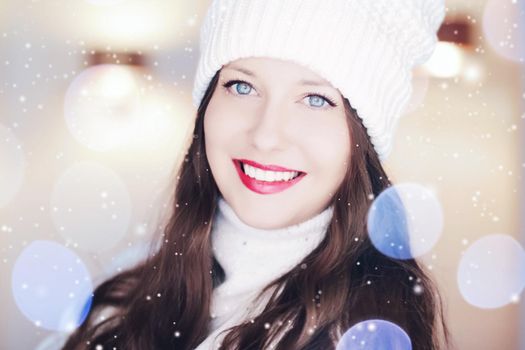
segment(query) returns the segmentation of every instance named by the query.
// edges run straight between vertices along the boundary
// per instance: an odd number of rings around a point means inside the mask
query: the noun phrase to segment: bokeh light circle
[[[463,68],[465,59],[461,47],[454,43],[442,41],[438,41],[431,57],[423,65],[424,69],[432,76],[442,78],[452,78],[460,74]]]
[[[403,329],[394,323],[385,320],[377,319],[373,319],[357,323],[344,333],[336,346],[336,350],[411,350],[412,346],[410,338]]]
[[[53,350],[62,349],[68,339],[70,334],[68,333],[58,332],[54,332],[48,336],[38,343],[34,350]]]
[[[525,54],[525,35],[522,26],[525,22],[525,12],[523,4],[519,1],[512,1],[488,0],[485,5],[483,17],[483,31],[488,42],[497,53],[506,58],[514,61],[523,62]]]
[[[153,88],[148,88],[142,95],[142,106],[143,116],[137,120],[137,133],[126,145],[126,150],[131,149],[139,151],[146,151],[154,156],[159,153],[166,153],[170,150],[182,148],[184,140],[193,125],[193,117],[194,111],[188,107],[184,100],[178,96],[176,91],[158,87]],[[163,162],[166,162],[165,155]]]
[[[93,289],[90,275],[85,265],[75,253],[62,245],[51,241],[32,241],[21,253],[16,260],[12,273],[12,291],[15,302],[22,314],[30,320],[37,326],[50,330],[68,332],[74,329],[83,322],[90,308]]]
[[[24,180],[25,175],[26,159],[20,142],[11,130],[0,124],[0,204],[0,208],[6,207],[16,195],[19,191]]]
[[[470,304],[480,308],[488,309],[501,307],[512,302],[517,302],[525,284],[525,253],[521,245],[511,236],[502,234],[492,234],[477,240],[469,246],[460,259],[457,275],[457,281],[461,295]]]
[[[131,139],[136,131],[137,121],[142,113],[141,94],[134,71],[126,66],[108,64],[104,64],[88,68],[79,74],[68,88],[65,98],[64,113],[68,129],[78,142],[95,151],[107,151],[117,148]]]
[[[369,236],[374,246],[382,253],[390,257],[398,259],[409,259],[418,257],[430,251],[441,236],[443,225],[443,215],[441,205],[433,192],[421,185],[413,183],[405,183],[392,186],[380,193],[374,200],[368,212],[367,223]]]
[[[108,250],[112,248],[126,235],[130,222],[132,210],[130,196],[124,183],[112,170],[94,162],[79,162],[69,167],[60,177],[55,184],[51,197],[51,210],[52,220],[59,233],[70,243],[82,250],[96,252]]]

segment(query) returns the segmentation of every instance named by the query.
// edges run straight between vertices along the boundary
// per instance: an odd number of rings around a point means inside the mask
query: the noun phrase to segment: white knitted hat
[[[213,76],[224,65],[239,58],[252,57],[267,57],[291,60],[308,68],[327,80],[346,97],[361,119],[381,160],[385,159],[390,154],[393,134],[400,116],[411,95],[412,67],[426,61],[433,52],[437,39],[437,31],[444,18],[445,13],[444,0],[212,0],[201,28],[200,37],[200,57],[195,77],[192,97],[194,105],[198,107]]]

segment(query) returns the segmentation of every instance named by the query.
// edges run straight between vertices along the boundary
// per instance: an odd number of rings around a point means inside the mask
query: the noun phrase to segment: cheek
[[[332,182],[338,182],[342,180],[345,174],[350,156],[350,146],[347,139],[333,137],[330,141],[324,143],[324,146],[319,153],[320,165],[322,168],[321,170],[328,179],[332,179]]]
[[[206,154],[210,165],[216,174],[222,172],[224,168],[230,166],[230,162],[225,162],[229,156],[234,156],[238,154],[237,149],[239,141],[240,135],[239,117],[238,113],[232,113],[232,108],[219,99],[212,99],[205,113],[204,122],[204,133]]]
[[[317,171],[326,175],[333,174],[337,176],[344,176],[345,168],[350,156],[350,139],[348,127],[343,117],[335,120],[327,120],[323,123],[319,123],[303,129],[300,133],[303,145],[307,149],[315,165]]]
[[[206,147],[210,146],[210,148],[219,146],[229,139],[230,140],[234,125],[232,122],[232,116],[223,109],[219,103],[211,103],[211,102],[206,112],[204,120],[204,128]]]

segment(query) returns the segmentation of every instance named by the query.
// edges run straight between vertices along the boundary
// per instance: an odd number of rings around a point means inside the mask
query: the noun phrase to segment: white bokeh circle
[[[136,75],[132,69],[124,65],[103,64],[88,68],[80,73],[73,81],[67,90],[64,103],[64,114],[69,131],[78,142],[95,151],[106,151],[114,149],[129,141],[136,133],[137,122],[142,114],[141,94]]]
[[[470,304],[483,309],[489,309],[501,307],[513,302],[517,302],[525,284],[525,253],[521,245],[512,236],[501,234],[492,234],[479,239],[470,245],[463,254],[460,260],[457,273],[457,281],[461,295]]]
[[[82,250],[96,252],[108,250],[114,247],[127,233],[130,222],[132,207],[129,193],[125,185],[116,173],[110,169],[95,162],[78,162],[69,167],[60,177],[55,184],[51,196],[51,210],[52,220],[59,233],[70,243]]]
[[[525,56],[525,34],[522,26],[525,22],[525,12],[523,4],[518,1],[514,1],[508,0],[504,1],[498,0],[488,0],[485,5],[483,17],[483,31],[488,42],[495,51],[502,56],[511,60],[524,63]]]
[[[380,319],[370,319],[358,323],[354,325],[343,334],[336,347],[336,350],[412,350],[412,343],[410,338],[403,328],[392,322]]]
[[[15,262],[12,273],[12,291],[15,302],[21,313],[39,327],[54,331],[69,332],[73,330],[83,322],[90,308],[93,288],[89,271],[75,252],[55,242],[38,240],[32,242],[20,253]]]
[[[396,259],[410,259],[418,257],[430,251],[439,239],[443,229],[443,215],[441,205],[439,201],[432,191],[421,185],[414,183],[402,183],[391,186],[380,193],[374,200],[368,211],[367,224],[368,233],[372,243],[381,253]]]

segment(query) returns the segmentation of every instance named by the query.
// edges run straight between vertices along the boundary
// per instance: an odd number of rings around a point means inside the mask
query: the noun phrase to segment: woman
[[[399,260],[385,256],[374,247],[367,235],[366,218],[373,198],[391,185],[381,163],[390,152],[392,132],[410,93],[410,69],[431,55],[444,14],[443,1],[403,0],[329,0],[215,0],[211,5],[201,30],[201,53],[192,96],[198,109],[192,141],[177,178],[172,215],[159,239],[159,248],[147,261],[106,281],[96,289],[88,317],[65,344],[64,349],[269,349],[334,349],[345,330],[365,319],[384,319],[399,325],[409,336],[413,349],[439,349],[449,343],[438,291],[415,259]],[[422,294],[412,291],[416,283],[422,288]]]

